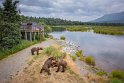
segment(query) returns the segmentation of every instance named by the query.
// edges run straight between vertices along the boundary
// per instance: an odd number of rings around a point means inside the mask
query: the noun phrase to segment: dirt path
[[[11,76],[16,74],[22,69],[26,66],[28,65],[27,62],[28,59],[31,55],[30,49],[33,47],[39,46],[46,47],[50,46],[51,45],[56,43],[56,41],[52,40],[47,40],[49,41],[45,41],[45,42],[33,45],[27,48],[12,55],[7,58],[4,59],[0,61],[0,83],[2,83],[6,80],[10,78]]]

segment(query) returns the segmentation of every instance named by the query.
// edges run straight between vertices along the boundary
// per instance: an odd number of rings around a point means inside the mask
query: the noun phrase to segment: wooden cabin
[[[31,23],[22,23],[21,25],[21,29],[22,39],[28,40],[33,41],[31,40],[36,40],[37,37],[40,41],[41,39],[41,37],[44,31],[44,27],[40,25],[36,24],[38,23],[33,22]]]

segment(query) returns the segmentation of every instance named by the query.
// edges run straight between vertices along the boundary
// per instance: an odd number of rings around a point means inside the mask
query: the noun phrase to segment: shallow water
[[[104,70],[109,72],[113,70],[123,70],[124,72],[124,36],[114,36],[108,35],[96,34],[92,32],[71,32],[66,31],[62,32],[53,32],[50,34],[54,36],[52,37],[58,38],[59,40],[60,36],[65,36],[66,38],[66,40],[71,41],[80,46],[80,49],[82,49],[85,55],[91,55],[95,57],[97,66],[98,66]]]

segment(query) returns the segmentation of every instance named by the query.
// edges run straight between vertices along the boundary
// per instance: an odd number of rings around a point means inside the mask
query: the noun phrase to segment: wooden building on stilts
[[[35,40],[39,40],[40,42],[43,40],[41,40],[44,34],[44,27],[40,25],[36,24],[38,23],[33,22],[31,23],[22,23],[21,25],[21,29],[22,39],[33,41]]]

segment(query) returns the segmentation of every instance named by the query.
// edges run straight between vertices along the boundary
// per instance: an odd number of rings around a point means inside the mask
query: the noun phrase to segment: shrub
[[[51,35],[49,35],[49,38],[51,39],[55,38]]]
[[[103,71],[99,71],[98,73],[97,71],[97,75],[101,76],[106,75],[107,75],[107,72]]]
[[[78,57],[82,56],[82,50],[80,50],[76,52],[76,56]]]
[[[111,74],[112,78],[116,78],[124,80],[124,72],[122,71],[115,70],[111,72]]]
[[[71,55],[72,60],[75,61],[77,57],[75,55]]]
[[[51,46],[46,48],[45,47],[44,51],[49,57],[55,49],[56,51],[56,49]]]
[[[85,57],[81,55],[79,59],[82,61],[85,61]]]
[[[82,55],[82,50],[77,51]]]
[[[79,57],[82,55],[78,52],[76,52],[76,56]]]
[[[65,37],[63,36],[60,37],[61,40],[65,40]]]
[[[124,83],[122,81],[116,78],[112,78],[109,83]]]
[[[62,58],[62,56],[63,56],[61,52],[57,50],[55,50],[51,53],[51,57],[52,56],[57,59]]]
[[[44,49],[44,53],[45,53],[49,56],[55,57],[56,59],[63,58],[67,55],[66,54],[61,52],[57,49],[52,46],[48,47]]]
[[[95,65],[95,60],[92,56],[88,56],[85,58],[85,62],[89,64],[90,65],[96,66]]]

